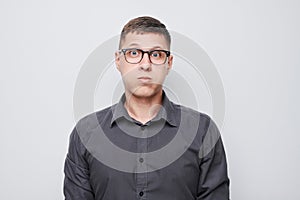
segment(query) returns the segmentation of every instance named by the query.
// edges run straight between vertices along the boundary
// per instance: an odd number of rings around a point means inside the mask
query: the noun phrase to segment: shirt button
[[[144,194],[144,192],[142,190],[139,194],[139,196],[143,196]]]
[[[145,126],[141,126],[141,130],[145,130]]]
[[[144,160],[143,158],[139,158],[139,162],[141,163],[145,161]]]

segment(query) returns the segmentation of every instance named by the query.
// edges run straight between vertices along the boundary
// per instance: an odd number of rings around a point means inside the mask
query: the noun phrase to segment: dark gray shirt
[[[133,200],[137,199],[152,200],[229,200],[229,183],[225,153],[220,135],[217,126],[206,114],[172,103],[163,92],[163,100],[162,107],[156,117],[144,124],[140,123],[129,116],[124,106],[125,96],[123,95],[119,103],[107,108],[84,117],[77,123],[71,134],[68,153],[65,162],[64,196],[66,200]]]

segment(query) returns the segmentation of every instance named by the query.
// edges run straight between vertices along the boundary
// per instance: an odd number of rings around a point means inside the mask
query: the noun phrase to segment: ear
[[[173,55],[171,55],[168,57],[167,66],[167,72],[168,74],[171,69],[173,64]]]
[[[116,51],[115,54],[115,63],[118,70],[120,71],[120,55],[119,51]]]

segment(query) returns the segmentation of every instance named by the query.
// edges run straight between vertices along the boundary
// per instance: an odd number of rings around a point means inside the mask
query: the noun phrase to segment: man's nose
[[[142,60],[141,60],[140,64],[140,68],[144,70],[149,70],[151,66],[151,62],[149,58],[149,55],[146,53],[145,53]]]

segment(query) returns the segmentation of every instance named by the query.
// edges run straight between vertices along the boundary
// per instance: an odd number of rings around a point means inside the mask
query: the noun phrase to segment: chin
[[[159,93],[161,89],[162,88],[156,85],[154,86],[141,86],[131,91],[132,95],[139,98],[149,98],[154,96],[158,93]]]

